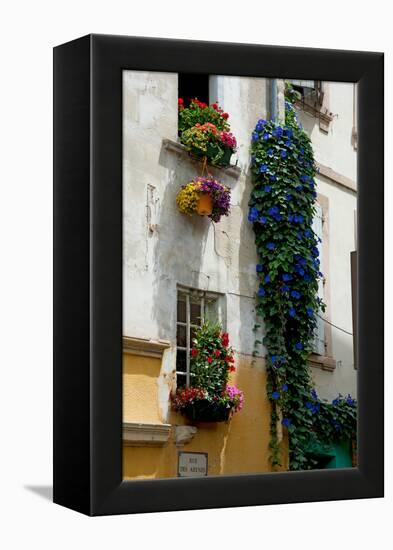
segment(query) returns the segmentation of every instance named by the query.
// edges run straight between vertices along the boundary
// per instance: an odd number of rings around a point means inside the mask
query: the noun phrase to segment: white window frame
[[[217,303],[217,320],[223,324],[224,320],[222,299],[223,295],[221,294],[188,287],[178,286],[177,291],[177,299],[176,306],[179,301],[180,294],[185,297],[186,307],[186,321],[184,322],[176,319],[176,335],[177,333],[177,327],[180,326],[186,327],[186,347],[178,345],[178,341],[176,341],[176,350],[185,351],[186,353],[186,371],[178,371],[176,368],[176,380],[178,380],[178,376],[186,377],[186,387],[190,386],[192,374],[190,371],[190,354],[192,346],[191,337],[191,329],[199,327],[191,322],[191,303],[194,302],[200,303],[201,315],[201,323],[203,323],[206,317],[206,305],[212,303]]]

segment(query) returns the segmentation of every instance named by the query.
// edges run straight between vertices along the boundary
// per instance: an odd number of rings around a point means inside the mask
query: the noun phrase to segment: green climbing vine
[[[273,468],[282,465],[278,433],[278,422],[288,429],[290,470],[301,470],[313,468],[316,463],[309,449],[328,437],[329,442],[356,433],[356,402],[350,396],[327,403],[320,400],[312,386],[307,360],[312,350],[317,314],[324,312],[325,306],[318,296],[318,281],[321,277],[318,245],[319,241],[312,228],[315,211],[316,186],[314,178],[316,170],[311,142],[299,123],[293,103],[295,96],[289,87],[286,92],[284,125],[273,121],[259,120],[252,135],[251,160],[254,184],[250,199],[249,221],[253,223],[257,251],[259,259],[256,269],[259,280],[259,289],[257,293],[257,314],[264,319],[265,333],[263,343],[267,350],[266,365],[268,375],[267,392],[271,407],[270,438],[271,461]]]

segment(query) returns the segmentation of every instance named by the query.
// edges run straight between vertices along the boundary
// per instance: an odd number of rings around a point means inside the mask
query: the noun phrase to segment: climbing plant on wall
[[[312,350],[317,315],[324,311],[325,306],[318,296],[318,281],[321,277],[318,244],[319,239],[312,229],[316,198],[315,179],[316,170],[311,142],[299,123],[292,102],[294,97],[288,89],[285,107],[285,123],[281,124],[270,120],[259,120],[252,135],[251,160],[254,184],[250,199],[249,220],[253,225],[259,262],[256,267],[259,283],[257,295],[257,313],[264,319],[265,335],[263,342],[267,350],[266,365],[268,376],[267,391],[271,406],[270,441],[271,461],[274,468],[281,464],[278,430],[279,421],[288,430],[290,470],[311,469],[316,463],[307,451],[312,443],[321,440],[320,432],[324,425],[323,419],[317,420],[321,410],[332,429],[331,439],[353,429],[345,424],[353,421],[353,414],[350,420],[344,415],[344,419],[335,404],[322,404],[312,386],[307,359]],[[329,414],[334,408],[338,414]]]

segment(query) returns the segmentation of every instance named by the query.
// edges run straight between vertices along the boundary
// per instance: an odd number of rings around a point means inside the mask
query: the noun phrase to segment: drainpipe
[[[277,79],[270,79],[270,118],[274,121],[278,120],[277,119]]]

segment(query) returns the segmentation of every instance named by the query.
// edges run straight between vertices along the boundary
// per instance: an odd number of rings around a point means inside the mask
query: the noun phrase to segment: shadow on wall
[[[200,167],[195,163],[183,159],[178,155],[161,148],[159,160],[159,164],[167,169],[167,177],[159,198],[160,202],[156,230],[150,236],[154,239],[153,266],[153,316],[157,324],[160,338],[169,339],[172,344],[176,344],[176,319],[177,283],[192,287],[201,288],[201,278],[204,282],[202,289],[209,289],[209,276],[200,275],[200,268],[205,249],[209,231],[210,220],[199,216],[188,216],[179,213],[176,203],[176,196],[182,185],[190,181],[199,174]]]

